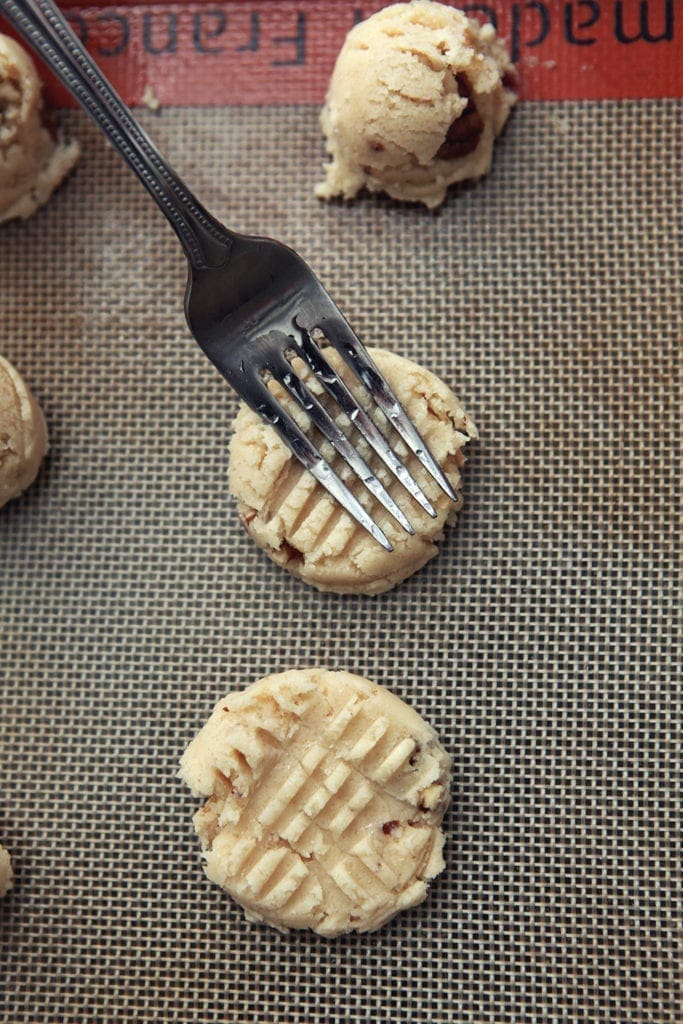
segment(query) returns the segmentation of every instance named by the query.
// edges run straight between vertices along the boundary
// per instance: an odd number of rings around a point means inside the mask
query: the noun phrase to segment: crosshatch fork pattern
[[[456,193],[438,217],[380,199],[323,208],[311,196],[323,153],[313,108],[165,111],[145,123],[209,208],[236,230],[270,233],[307,257],[363,337],[425,363],[453,386],[482,433],[465,469],[465,507],[438,560],[381,599],[342,598],[314,593],[270,563],[243,534],[226,489],[226,448],[236,401],[187,335],[180,307],[185,271],[175,240],[139,185],[78,113],[66,117],[86,148],[80,170],[47,209],[25,224],[4,227],[1,259],[2,351],[22,370],[44,404],[53,452],[33,490],[0,514],[2,699],[0,835],[15,857],[17,886],[1,907],[2,1019],[14,1024],[72,1021],[278,1022],[429,1021],[435,1024],[678,1024],[681,1011],[679,966],[680,881],[678,515],[680,508],[677,359],[681,336],[681,103],[526,104],[515,113],[489,180]],[[447,867],[426,901],[376,934],[333,941],[259,929],[203,878],[190,820],[197,806],[174,776],[180,754],[223,692],[270,672],[309,663],[351,669],[390,687],[432,721],[455,760],[454,800],[445,822]]]

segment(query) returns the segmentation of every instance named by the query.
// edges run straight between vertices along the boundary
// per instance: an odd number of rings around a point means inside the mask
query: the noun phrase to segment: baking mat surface
[[[45,410],[53,448],[36,485],[0,514],[2,693],[0,838],[12,852],[17,883],[1,907],[2,1020],[15,1024],[71,1021],[392,1022],[673,1024],[682,1020],[677,933],[680,922],[679,651],[680,415],[681,101],[524,104],[515,113],[487,181],[456,191],[438,216],[380,199],[323,207],[311,196],[323,155],[315,107],[165,110],[141,116],[158,143],[211,209],[237,230],[270,234],[296,247],[318,272],[364,338],[421,361],[453,386],[482,433],[466,467],[465,510],[437,560],[399,589],[374,599],[319,595],[271,564],[243,533],[227,491],[227,443],[237,400],[188,336],[181,311],[186,268],[172,233],[120,160],[76,111],[64,118],[84,145],[83,163],[46,209],[26,223],[3,226],[0,259],[2,349],[32,384]],[[392,688],[433,722],[455,759],[455,785],[447,827],[447,866],[425,902],[374,934],[332,941],[250,925],[229,898],[204,878],[190,818],[197,804],[174,776],[180,754],[222,694],[270,672],[309,663],[354,670]]]

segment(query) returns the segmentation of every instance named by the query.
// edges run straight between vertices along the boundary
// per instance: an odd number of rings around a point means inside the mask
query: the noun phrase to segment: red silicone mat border
[[[387,5],[346,0],[274,0],[162,4],[141,0],[113,5],[105,2],[80,3],[66,0],[61,4],[79,35],[128,103],[158,102],[162,105],[203,106],[320,103],[343,38],[355,21]],[[495,1],[455,5],[482,19],[492,20],[509,45],[519,68],[520,97],[532,100],[654,98],[683,96],[683,2],[672,0],[527,0],[518,2]],[[68,96],[52,81],[47,88],[52,102],[68,104]]]

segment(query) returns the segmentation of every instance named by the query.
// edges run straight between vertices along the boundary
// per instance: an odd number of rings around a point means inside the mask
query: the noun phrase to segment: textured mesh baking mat
[[[681,338],[681,105],[680,101],[523,105],[513,116],[489,180],[457,192],[438,216],[375,198],[349,206],[322,206],[311,196],[323,154],[315,108],[169,110],[142,119],[210,208],[236,229],[272,234],[297,248],[314,266],[366,340],[417,358],[451,383],[482,432],[466,469],[465,510],[437,560],[397,590],[375,599],[319,595],[271,564],[243,533],[227,491],[227,441],[237,401],[186,333],[181,307],[186,268],[175,238],[146,194],[81,115],[65,116],[86,149],[77,174],[37,217],[1,229],[2,351],[22,370],[46,409],[53,449],[37,484],[0,516],[2,707],[0,836],[13,853],[17,885],[2,905],[3,1022],[376,1022],[680,1024],[683,1019],[678,971],[680,910],[679,668],[680,400],[675,366]],[[250,925],[229,898],[204,878],[190,818],[197,804],[174,776],[180,754],[220,696],[269,672],[309,664],[348,668],[390,687],[432,721],[455,758],[454,800],[447,818],[447,866],[424,903],[373,934],[332,941]]]

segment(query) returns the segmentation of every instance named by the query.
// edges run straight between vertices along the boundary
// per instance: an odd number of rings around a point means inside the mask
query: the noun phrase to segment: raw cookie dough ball
[[[386,421],[380,413],[380,427],[438,511],[434,520],[412,499],[356,431],[348,436],[409,518],[416,534],[409,536],[361,485],[353,484],[356,495],[367,506],[395,548],[388,553],[338,505],[292,455],[273,428],[264,423],[258,415],[242,404],[236,419],[230,449],[230,489],[238,500],[239,514],[249,534],[271,559],[319,590],[340,593],[379,594],[409,577],[438,553],[437,543],[442,540],[445,524],[452,524],[461,505],[463,446],[478,433],[451,390],[433,374],[405,358],[376,348],[368,350],[460,498],[455,506],[437,486],[397,436],[385,429]],[[365,407],[372,410],[373,403],[336,351],[325,349],[326,358]],[[321,443],[320,450],[350,484],[355,478],[327,443]],[[305,430],[310,426],[307,416],[278,389],[277,394]],[[322,385],[296,360],[294,366],[317,396],[325,395]],[[348,422],[338,414],[335,419],[348,431]]]
[[[42,97],[42,86],[33,61],[22,47],[11,38],[0,34],[0,223],[15,218],[26,218],[47,201],[51,194],[76,163],[80,150],[78,142],[56,139],[46,123]]]
[[[48,448],[47,430],[41,409],[25,382],[14,367],[5,359],[0,356],[0,507],[16,497],[32,483],[37,474],[41,462]]]
[[[310,928],[329,938],[352,930],[367,931],[379,928],[399,911],[423,901],[430,882],[443,868],[441,821],[449,801],[451,761],[434,732],[412,708],[385,689],[350,673],[310,669],[268,676],[241,692],[232,692],[217,704],[209,720],[182,756],[180,775],[196,795],[209,798],[193,819],[204,850],[207,875],[242,905],[249,920],[263,921],[280,929]]]
[[[4,896],[12,886],[13,882],[13,875],[10,856],[8,852],[4,847],[0,845],[0,898]]]
[[[430,0],[415,0],[386,7],[350,31],[338,57],[320,119],[332,160],[326,167],[326,180],[317,187],[316,194],[325,200],[335,197],[354,198],[362,188],[407,201],[418,201],[433,209],[444,201],[449,184],[483,176],[491,167],[494,141],[504,127],[516,97],[506,84],[513,69],[504,46],[490,24],[482,26],[459,11]]]

